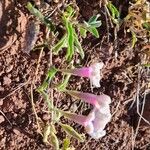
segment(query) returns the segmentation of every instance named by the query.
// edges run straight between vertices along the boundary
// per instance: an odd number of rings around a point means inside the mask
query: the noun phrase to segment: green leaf
[[[101,21],[99,20],[98,22],[97,20],[100,15],[98,14],[99,15],[92,16],[87,23],[89,24],[87,25],[90,25],[92,27],[100,27],[101,25]]]
[[[100,15],[101,14],[98,14],[93,16],[89,19],[88,23],[96,22]]]
[[[111,13],[113,18],[115,19],[115,18],[119,19],[120,15],[120,14],[118,10],[111,2],[108,2],[107,6]]]
[[[43,83],[38,89],[37,91],[40,91],[38,92],[46,90],[48,87],[50,82],[57,72],[58,71],[55,67],[51,67],[47,74],[47,75]]]
[[[77,51],[80,55],[82,59],[83,59],[85,55],[80,42],[79,43],[78,37],[76,33],[74,33],[75,41],[74,40],[76,48]]]
[[[70,139],[69,138],[65,138],[63,141],[62,150],[67,150],[69,147],[70,143]]]
[[[132,31],[131,30],[132,38],[132,47],[133,49],[135,45],[137,41],[137,39],[136,34]]]
[[[82,135],[77,132],[70,126],[66,124],[61,124],[63,123],[60,124],[63,130],[69,135],[75,138],[81,142],[85,142],[84,141],[83,135]]]
[[[58,53],[62,48],[66,46],[67,35],[65,34],[59,41],[52,49],[52,52],[53,50],[55,54],[59,54]]]
[[[69,22],[68,21],[66,25],[68,36],[68,46],[67,51],[66,58],[69,62],[72,58],[74,53],[74,30],[73,25]]]
[[[90,33],[92,33],[92,35],[93,35],[97,38],[99,38],[99,34],[97,29],[94,27],[90,27],[88,28],[87,28]]]
[[[65,75],[65,79],[62,81],[63,82],[56,86],[56,88],[60,91],[64,91],[65,90],[67,86],[71,75],[70,74],[66,74],[68,75]]]
[[[91,27],[96,27],[96,28],[101,26],[102,22],[101,24],[101,21],[95,21],[97,22],[93,22],[89,24]]]
[[[142,24],[145,29],[149,31],[150,31],[150,23],[149,22],[145,22]]]
[[[33,6],[30,2],[28,2],[26,7],[27,7],[28,10],[35,16],[43,23],[51,30],[54,31],[55,27],[54,29],[54,26],[50,20],[49,20],[44,16],[43,15],[40,11]]]
[[[50,140],[52,145],[55,150],[59,150],[59,141],[57,137],[54,133],[55,132],[51,132],[50,136]]]
[[[83,38],[86,38],[87,34],[86,35],[87,31],[87,30],[82,27],[79,28],[80,34]]]

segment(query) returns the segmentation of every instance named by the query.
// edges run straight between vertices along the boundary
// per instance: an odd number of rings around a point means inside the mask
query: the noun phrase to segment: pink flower
[[[74,97],[78,99],[80,99],[88,103],[93,105],[93,106],[97,108],[101,108],[102,111],[102,109],[106,109],[108,108],[104,106],[108,106],[111,102],[111,98],[107,95],[104,94],[100,95],[95,95],[93,94],[80,92],[76,91],[66,90],[67,93]]]
[[[109,104],[105,105],[104,107],[107,107],[106,111],[105,109],[106,108],[101,109],[101,108],[99,109],[95,108],[90,112],[88,116],[79,115],[75,114],[67,113],[65,114],[63,113],[66,117],[83,126],[84,126],[84,127],[86,131],[92,138],[97,139],[98,139],[106,135],[106,131],[104,129],[106,125],[111,119],[111,115],[109,107]],[[104,110],[105,110],[105,111],[101,111]]]
[[[101,137],[105,136],[106,132],[104,129],[107,123],[111,120],[111,116],[109,104],[111,103],[111,99],[108,95],[102,94],[104,95],[96,95],[88,93],[84,93],[76,91],[70,91],[66,90],[66,92],[75,97],[80,99],[84,100],[84,101],[94,105],[94,107],[92,111],[90,112],[88,116],[79,115],[75,114],[71,114],[69,113],[65,114],[63,113],[66,117],[83,126],[84,126],[86,131],[92,138],[97,139],[101,138]]]
[[[104,129],[107,123],[110,122],[111,118],[110,109],[108,109],[109,107],[108,105],[107,111],[103,111],[100,109],[94,108],[90,114],[89,114],[90,116],[92,112],[94,115],[93,119],[94,117],[94,119],[88,122],[86,126],[84,126],[86,131],[92,138],[97,139],[98,139],[106,135],[106,131]]]
[[[91,67],[85,67],[72,69],[64,70],[60,70],[63,72],[70,73],[77,76],[86,77],[90,78],[91,85],[95,86],[96,87],[100,87],[101,73],[100,71],[104,65],[104,63],[102,62],[98,63],[95,63],[90,66]]]

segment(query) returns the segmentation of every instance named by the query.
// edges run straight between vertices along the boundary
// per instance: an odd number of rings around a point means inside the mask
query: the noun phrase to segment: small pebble
[[[5,119],[1,114],[0,116],[0,123],[4,122],[5,120]]]
[[[3,104],[3,100],[0,100],[0,106],[4,105]]]
[[[14,128],[13,131],[17,136],[18,134],[19,136],[20,132],[18,129]]]

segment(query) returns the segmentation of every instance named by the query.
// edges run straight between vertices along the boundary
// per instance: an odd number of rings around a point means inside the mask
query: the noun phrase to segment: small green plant
[[[43,97],[47,105],[49,114],[51,114],[51,121],[47,122],[43,127],[43,142],[50,144],[57,150],[61,149],[60,148],[60,141],[57,136],[57,131],[55,128],[55,124],[58,124],[62,129],[62,130],[66,132],[67,136],[61,143],[63,144],[62,147],[63,150],[69,149],[70,143],[70,138],[72,137],[76,139],[82,143],[85,139],[84,134],[79,134],[74,128],[67,124],[61,123],[61,117],[64,117],[74,121],[79,124],[85,127],[86,131],[90,135],[95,139],[98,139],[106,134],[106,132],[104,129],[105,125],[110,121],[111,115],[109,109],[109,105],[111,101],[110,97],[106,95],[96,95],[88,93],[84,93],[77,91],[66,90],[71,74],[83,77],[89,78],[92,85],[96,87],[100,87],[100,78],[101,80],[100,71],[104,65],[101,61],[100,63],[95,63],[88,67],[75,68],[67,69],[60,69],[62,70],[56,68],[52,65],[48,71],[45,79],[41,86],[37,90]],[[84,58],[84,52],[78,37],[80,34],[82,38],[86,38],[88,31],[97,38],[99,38],[99,34],[97,28],[101,26],[101,21],[98,19],[100,15],[96,15],[91,17],[88,22],[84,21],[82,24],[78,22],[76,17],[76,12],[71,5],[68,5],[62,15],[61,19],[65,32],[61,39],[52,47],[52,53],[56,55],[61,49],[66,48],[67,50],[66,55],[66,59],[69,63],[71,61],[76,52],[79,53],[82,59]],[[93,105],[94,108],[88,116],[79,115],[66,111],[59,109],[53,103],[53,94],[49,95],[49,88],[52,92],[54,91],[59,92],[63,92],[72,96],[78,99],[81,99],[86,102]],[[37,9],[30,3],[28,3],[27,7],[29,11],[41,21],[41,22],[45,24],[48,29],[52,32],[55,30],[55,27],[50,20],[49,20]],[[63,79],[60,83],[54,84],[53,79],[59,71],[63,75]],[[100,116],[100,118],[103,118],[103,125],[101,125],[101,120],[94,116]],[[95,124],[99,124],[100,128],[96,128]],[[105,111],[105,106],[108,110],[103,113],[101,111]],[[67,65],[70,66],[70,64]]]
[[[55,54],[57,55],[59,51],[63,48],[67,48],[66,58],[69,62],[70,61],[75,53],[76,52],[78,52],[83,60],[84,56],[84,52],[82,48],[81,44],[78,38],[77,32],[77,30],[84,39],[86,36],[87,31],[88,31],[97,38],[99,37],[99,34],[97,28],[101,26],[101,21],[96,19],[100,18],[99,17],[99,15],[94,16],[90,18],[88,22],[80,23],[75,19],[75,10],[70,6],[68,6],[63,14],[62,18],[62,22],[64,26],[66,32],[65,33],[61,39],[60,39],[56,45],[54,45],[52,49],[54,53]]]

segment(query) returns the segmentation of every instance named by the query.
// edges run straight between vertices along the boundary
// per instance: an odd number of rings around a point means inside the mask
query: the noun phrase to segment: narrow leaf
[[[83,135],[82,135],[77,132],[70,126],[66,124],[61,124],[61,126],[66,133],[71,136],[75,138],[81,142],[85,142],[84,141]]]
[[[51,143],[55,150],[59,150],[59,141],[56,135],[52,132],[51,131],[50,138]]]
[[[74,53],[74,30],[72,24],[69,22],[67,22],[66,27],[67,27],[68,39],[68,45],[66,57],[68,61],[69,59],[69,62],[72,58]]]
[[[98,14],[99,15],[92,16],[87,23],[89,26],[94,27],[100,27],[101,25],[101,21],[99,19],[97,22],[97,20],[100,15]]]
[[[43,137],[43,141],[44,143],[48,143],[48,137],[50,133],[50,127],[51,129],[50,125],[47,125],[44,129]]]
[[[59,54],[58,53],[62,48],[66,46],[67,35],[65,34],[59,41],[52,49],[52,52],[53,50],[55,54]]]
[[[61,83],[55,87],[57,88],[57,89],[61,91],[65,90],[67,86],[71,75],[70,74],[66,74],[68,75],[65,75],[65,79],[61,82],[63,83]]]
[[[94,27],[89,27],[88,30],[91,34],[92,32],[92,36],[93,35],[97,38],[99,38],[99,34],[97,29]]]
[[[88,22],[89,24],[97,21],[97,20],[100,15],[101,14],[97,14],[97,15],[91,17]]]
[[[75,41],[74,40],[76,48],[77,51],[80,55],[82,59],[83,59],[85,55],[80,42],[79,43],[78,37],[76,33],[74,33]]]
[[[97,22],[93,22],[89,24],[91,27],[96,27],[96,28],[100,27],[102,23],[100,22],[102,21],[95,21]]]
[[[51,67],[47,74],[47,75],[43,83],[38,89],[38,91],[43,91],[47,89],[49,85],[50,82],[57,72],[57,69],[55,67]]]
[[[118,18],[119,20],[120,14],[117,8],[110,2],[108,2],[107,6],[109,9],[111,13],[113,18]]]

